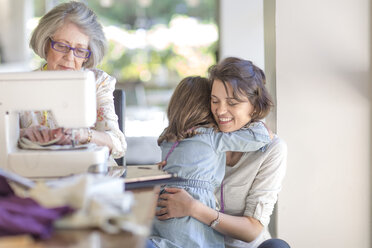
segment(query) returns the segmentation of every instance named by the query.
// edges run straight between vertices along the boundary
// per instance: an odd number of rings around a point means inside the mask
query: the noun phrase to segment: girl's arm
[[[159,196],[158,206],[163,207],[156,212],[158,220],[165,220],[176,217],[190,216],[202,222],[207,225],[210,225],[213,221],[217,219],[217,211],[196,200],[183,189],[177,188],[166,188],[165,191],[169,193],[164,193]],[[251,217],[245,216],[234,216],[222,213],[219,213],[219,224],[215,225],[215,230],[230,237],[242,240],[246,242],[251,242],[260,234],[263,228],[262,224],[257,220]]]
[[[247,128],[243,128],[239,130],[232,132],[225,133],[221,132],[214,133],[211,137],[211,144],[213,148],[217,151],[222,152],[232,151],[241,152],[256,151],[271,142],[272,138],[272,133],[266,127],[263,122],[254,122]]]

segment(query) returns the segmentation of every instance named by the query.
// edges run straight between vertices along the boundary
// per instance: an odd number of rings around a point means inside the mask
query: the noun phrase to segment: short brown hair
[[[164,140],[169,141],[173,141],[185,139],[195,135],[195,132],[189,130],[197,126],[214,124],[213,116],[212,116],[210,108],[210,102],[211,86],[210,81],[206,78],[197,76],[195,77],[186,77],[176,87],[168,105],[167,114],[169,124],[168,126],[161,135],[158,140],[159,146]]]
[[[219,63],[209,68],[209,78],[212,83],[217,79],[221,81],[224,84],[227,92],[227,82],[233,87],[233,96],[237,101],[242,101],[242,96],[247,97],[254,108],[252,115],[252,122],[262,119],[268,115],[273,106],[273,102],[271,97],[265,86],[266,80],[264,72],[250,61],[234,57],[227,57]]]

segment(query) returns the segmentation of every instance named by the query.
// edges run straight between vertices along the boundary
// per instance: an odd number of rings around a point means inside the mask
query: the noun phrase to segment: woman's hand
[[[156,211],[156,215],[159,220],[166,220],[172,218],[178,217],[191,216],[193,207],[196,201],[188,192],[183,189],[177,188],[164,188],[165,193],[160,194],[157,206],[162,208]]]
[[[20,136],[23,137],[27,138],[33,142],[37,142],[41,144],[45,144],[53,140],[58,140],[55,144],[63,145],[70,144],[71,144],[71,138],[69,134],[66,134],[62,128],[51,129],[44,126],[33,126],[31,127],[25,128],[21,130],[21,132]]]

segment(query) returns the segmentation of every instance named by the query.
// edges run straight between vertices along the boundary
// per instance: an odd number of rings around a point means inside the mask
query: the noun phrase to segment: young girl
[[[270,135],[262,122],[256,122],[235,132],[228,133],[218,132],[210,110],[211,83],[205,78],[199,77],[187,77],[181,81],[175,90],[169,103],[167,115],[168,115],[169,125],[159,137],[158,142],[162,150],[162,159],[167,161],[167,165],[163,169],[171,173],[177,173],[179,177],[184,178],[182,182],[166,185],[166,187],[176,187],[183,188],[195,198],[212,208],[216,208],[214,193],[215,188],[220,185],[224,175],[226,159],[225,151],[255,151],[263,147],[270,142]],[[175,218],[163,221],[154,218],[153,232],[150,239],[156,247],[193,247],[224,247],[224,240],[222,235],[211,228],[219,222],[219,212],[216,210],[216,218],[209,226],[190,217]]]

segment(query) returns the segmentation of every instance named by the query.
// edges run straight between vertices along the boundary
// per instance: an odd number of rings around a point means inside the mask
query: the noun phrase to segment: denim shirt
[[[270,138],[267,130],[262,122],[256,122],[251,124],[248,128],[241,129],[237,131],[228,133],[216,132],[211,128],[204,128],[202,127],[197,129],[198,135],[183,140],[177,145],[168,158],[167,164],[164,168],[167,172],[176,173],[180,177],[187,179],[195,179],[210,182],[215,188],[220,185],[225,173],[226,155],[227,151],[245,152],[258,150],[270,142]],[[161,144],[162,156],[163,161],[174,143],[172,142],[164,142]]]
[[[174,149],[169,156],[164,170],[171,173],[177,173],[179,177],[186,179],[184,182],[167,185],[167,187],[178,187],[183,188],[195,198],[211,208],[215,208],[216,206],[214,195],[214,190],[220,185],[225,173],[226,155],[226,151],[235,151],[239,152],[256,151],[262,148],[271,141],[268,131],[262,122],[254,122],[249,127],[230,133],[217,132],[210,128],[200,128],[196,129],[198,134],[190,138],[182,140]],[[153,234],[150,238],[157,247],[181,247],[185,248],[190,247],[224,247],[223,236],[210,227],[190,217],[183,217],[164,221],[160,221],[155,218],[153,228]],[[162,158],[164,160],[174,143],[172,142],[164,142],[161,144]]]

